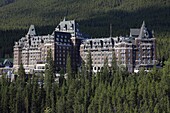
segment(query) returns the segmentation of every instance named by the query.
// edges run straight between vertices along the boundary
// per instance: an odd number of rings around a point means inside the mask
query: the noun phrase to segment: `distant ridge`
[[[146,20],[146,22],[154,28],[163,27],[160,29],[165,29],[170,25],[169,18],[169,13],[170,5],[169,0],[146,0],[148,1],[141,0],[135,1],[137,0],[105,0],[107,1],[98,0],[94,1],[90,0],[70,0],[72,1],[64,0],[57,0],[59,1],[53,0],[14,0],[0,0],[3,1],[14,2],[9,5],[7,5],[0,7],[0,29],[26,29],[29,25],[33,24],[40,27],[45,26],[55,26],[65,15],[69,19],[74,19],[78,20],[84,30],[91,33],[93,30],[96,36],[100,36],[102,34],[106,35],[110,35],[108,30],[111,22],[113,26],[113,34],[116,33],[115,35],[121,33],[122,31],[114,31],[117,29],[122,29],[123,31],[127,28],[139,25],[141,21]],[[104,31],[100,33],[96,33],[96,30]]]

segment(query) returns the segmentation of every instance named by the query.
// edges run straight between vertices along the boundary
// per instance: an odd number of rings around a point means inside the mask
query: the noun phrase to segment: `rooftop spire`
[[[139,38],[143,38],[145,33],[144,34],[145,26],[145,21],[143,21],[140,31]]]
[[[110,24],[110,37],[112,37],[112,24]]]
[[[64,17],[63,21],[66,21],[66,18]]]
[[[32,36],[36,35],[35,29],[34,25],[31,25],[27,34],[28,35],[32,35]]]
[[[145,25],[145,21],[143,21],[142,26],[144,29]]]

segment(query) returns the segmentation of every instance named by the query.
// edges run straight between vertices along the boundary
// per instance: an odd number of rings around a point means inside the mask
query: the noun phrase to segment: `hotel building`
[[[148,68],[153,67],[156,63],[156,40],[154,37],[153,32],[150,32],[145,25],[145,23],[144,21],[140,29],[130,29],[130,36],[128,37],[114,37],[104,38],[88,39],[84,40],[80,48],[80,53],[82,60],[87,61],[87,57],[88,51],[90,51],[92,60],[93,71],[96,72],[100,71],[104,64],[104,60],[106,59],[107,56],[108,61],[108,65],[111,66],[112,58],[113,60],[113,55],[116,55],[117,64],[120,66],[125,66],[128,70],[130,72],[134,72],[140,68],[141,67]]]
[[[67,21],[64,18],[63,22],[62,20],[51,35],[41,36],[37,36],[35,30],[34,25],[31,25],[27,34],[23,37],[17,42],[15,42],[14,49],[14,60],[13,64],[14,71],[17,71],[21,63],[22,63],[25,69],[26,73],[33,73],[36,71],[43,71],[45,70],[45,66],[47,54],[47,52],[50,48],[52,50],[52,54],[55,65],[56,71],[60,71],[61,69],[65,70],[66,67],[67,55],[69,52],[72,62],[72,69],[75,70],[79,67],[81,62],[79,50],[81,42],[84,38],[83,34],[79,31],[78,26],[78,25],[75,20],[71,20]]]

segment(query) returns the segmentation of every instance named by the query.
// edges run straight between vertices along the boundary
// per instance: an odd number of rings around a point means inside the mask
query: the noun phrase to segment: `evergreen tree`
[[[21,64],[18,70],[18,72],[19,78],[21,78],[24,82],[26,78],[25,70],[23,66],[23,64]]]
[[[54,81],[55,77],[55,75],[54,62],[52,57],[51,48],[48,52],[47,57],[46,63],[47,62],[45,70],[45,82],[44,80],[46,95],[46,100],[45,98],[46,102],[46,107],[51,107],[51,98],[50,94],[52,90],[52,85]]]
[[[23,109],[22,99],[23,101],[22,94],[22,89],[20,85],[17,89],[16,96],[15,109],[15,113],[22,113],[23,112],[22,108]]]
[[[74,103],[75,93],[75,89],[73,85],[74,84],[70,84],[68,91],[67,98],[66,109],[68,110],[65,112],[69,113],[73,113],[74,112],[74,108],[73,108],[75,101]]]
[[[110,81],[110,77],[108,63],[108,58],[106,57],[104,61],[104,63],[103,67],[101,71],[102,73],[100,75],[100,81],[104,83],[109,83]]]
[[[66,70],[67,75],[68,79],[68,82],[71,83],[72,79],[74,79],[73,73],[72,72],[71,63],[71,59],[69,54],[68,52],[67,57]]]
[[[92,75],[92,63],[91,52],[89,51],[87,57],[86,61],[87,60],[86,64],[87,74],[86,77],[87,75],[87,79],[91,81]]]
[[[16,91],[15,84],[13,83],[11,83],[9,87],[9,99],[10,97],[9,101],[9,105],[10,113],[15,113],[15,103],[14,105],[16,96]],[[5,96],[6,96],[6,95],[5,94]]]
[[[3,89],[2,91],[1,89],[2,97],[1,103],[2,109],[1,111],[4,112],[9,112],[9,108],[7,107],[9,107],[8,103],[9,99],[7,95],[8,95],[8,86],[4,86]]]
[[[33,84],[32,97],[31,104],[32,102],[31,107],[31,112],[33,113],[37,113],[39,109],[39,101],[38,103],[39,100],[38,99],[39,95],[38,94],[39,90],[38,81],[37,77],[33,77],[33,81],[32,79]]]
[[[116,74],[114,73],[116,72],[118,68],[117,63],[115,52],[114,51],[112,57],[112,61],[111,68],[112,74]]]

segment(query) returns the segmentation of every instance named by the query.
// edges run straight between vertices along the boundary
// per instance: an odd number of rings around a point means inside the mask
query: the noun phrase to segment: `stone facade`
[[[27,73],[33,73],[35,65],[36,64],[40,61],[46,62],[45,61],[47,53],[48,50],[50,49],[54,50],[54,44],[53,39],[54,41],[54,37],[53,35],[41,36],[36,36],[35,29],[33,25],[31,25],[28,32],[26,36],[21,38],[18,42],[15,42],[14,49],[14,58],[13,67],[15,71],[17,71],[21,63],[22,63]],[[54,57],[54,52],[52,52],[53,54]]]
[[[108,58],[108,63],[110,67],[111,65],[112,57],[114,50],[114,38],[98,38],[96,39],[90,39],[84,40],[82,44],[81,45],[80,49],[80,53],[82,60],[87,61],[87,57],[89,50],[91,53],[91,57],[93,62],[92,67],[93,65],[93,71],[95,72],[100,71],[100,70],[103,66],[104,62],[107,56]]]
[[[21,64],[22,63],[27,73],[33,73],[36,68],[37,73],[41,67],[40,71],[44,70],[45,63],[46,63],[47,52],[50,48],[52,50],[52,54],[55,65],[56,70],[58,73],[61,69],[66,70],[67,55],[70,54],[71,60],[72,69],[76,71],[77,68],[81,66],[81,60],[87,61],[87,55],[90,50],[93,63],[93,72],[97,72],[101,70],[104,64],[105,59],[108,58],[108,65],[111,66],[112,59],[114,54],[119,66],[123,65],[127,68],[129,72],[134,72],[135,69],[139,69],[141,67],[149,68],[156,64],[156,40],[154,37],[153,32],[150,32],[145,25],[144,21],[140,29],[130,29],[130,36],[126,37],[116,37],[102,38],[88,39],[79,31],[78,26],[75,20],[66,21],[65,19],[59,23],[59,24],[51,35],[41,36],[37,36],[33,25],[30,26],[28,33],[17,42],[15,43],[14,48],[14,63],[13,67],[16,72]]]
[[[135,69],[139,69],[140,67],[149,68],[156,64],[156,40],[153,35],[153,33],[148,30],[145,25],[145,23],[144,21],[140,29],[131,29],[130,32],[130,36],[128,37],[118,37],[102,38],[90,39],[84,40],[82,44],[81,43],[80,52],[81,57],[86,63],[88,51],[90,51],[91,52],[93,71],[96,72],[101,70],[104,64],[104,60],[107,56],[109,66],[111,66],[111,62],[113,58],[113,55],[116,55],[117,64],[120,66],[121,65],[126,66],[129,72],[134,72]]]
[[[84,39],[83,35],[79,31],[78,26],[75,20],[67,21],[64,19],[65,20],[61,21],[52,34],[52,35],[41,36],[37,36],[35,30],[34,25],[31,25],[28,32],[26,36],[21,38],[18,42],[15,42],[14,49],[14,65],[13,67],[15,71],[17,71],[21,63],[22,63],[27,73],[33,73],[36,66],[40,61],[41,65],[43,62],[45,65],[47,55],[47,51],[50,49],[52,50],[52,54],[56,69],[56,71],[60,71],[61,69],[65,70],[67,58],[67,54],[69,53],[71,57],[72,61],[72,67],[74,71],[79,65],[80,67],[80,55],[79,50],[80,44],[82,39]]]

